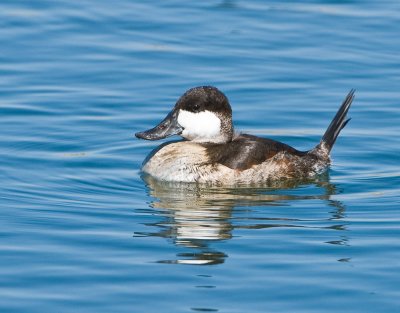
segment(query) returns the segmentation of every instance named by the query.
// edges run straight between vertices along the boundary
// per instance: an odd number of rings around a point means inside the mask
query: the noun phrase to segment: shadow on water
[[[225,252],[211,248],[211,244],[220,241],[232,239],[234,229],[260,229],[284,227],[318,228],[307,224],[309,220],[296,217],[268,217],[264,215],[245,219],[238,224],[236,215],[243,209],[247,211],[257,208],[290,206],[292,202],[304,200],[323,200],[327,206],[333,208],[329,213],[328,221],[335,221],[343,219],[346,208],[338,201],[331,199],[331,196],[338,193],[336,186],[330,183],[328,172],[312,180],[302,181],[286,181],[277,183],[273,186],[248,186],[224,187],[208,186],[196,184],[161,182],[147,175],[142,177],[147,185],[149,195],[154,198],[149,205],[152,213],[159,217],[159,221],[145,225],[157,228],[157,232],[136,232],[134,235],[162,237],[171,240],[176,246],[186,247],[189,252],[177,254],[177,260],[158,260],[159,263],[210,265],[223,263],[228,256]],[[320,227],[338,230],[345,230],[344,225],[333,225]],[[306,192],[300,189],[307,188]]]

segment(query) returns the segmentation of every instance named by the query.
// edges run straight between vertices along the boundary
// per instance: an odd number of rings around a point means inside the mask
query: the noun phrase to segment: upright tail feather
[[[319,146],[324,146],[327,150],[328,154],[331,150],[340,132],[346,125],[351,119],[346,119],[347,114],[350,107],[354,98],[355,89],[351,89],[335,116],[331,122],[325,133],[322,138]]]

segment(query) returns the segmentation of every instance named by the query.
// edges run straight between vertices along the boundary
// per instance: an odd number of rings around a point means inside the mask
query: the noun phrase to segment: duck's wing
[[[252,135],[242,134],[234,139],[233,141],[227,144],[219,145],[211,145],[206,147],[210,162],[222,164],[232,169],[243,170],[253,167],[252,166],[260,164],[273,157],[280,152],[286,152],[293,155],[303,156],[306,152],[301,152],[286,144],[271,139],[261,138]]]

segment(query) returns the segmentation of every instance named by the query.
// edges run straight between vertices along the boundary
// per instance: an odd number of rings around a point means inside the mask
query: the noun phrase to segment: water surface
[[[197,3],[178,1],[143,3],[136,1],[21,1],[2,1],[0,8],[0,103],[1,122],[0,143],[0,312],[369,312],[396,312],[400,304],[400,196],[399,58],[400,6],[397,1],[285,1],[205,1]],[[352,120],[341,134],[333,151],[333,163],[328,173],[314,180],[266,187],[223,188],[176,184],[161,184],[140,174],[140,165],[147,154],[161,143],[136,140],[133,133],[152,127],[161,120],[184,91],[196,85],[215,85],[226,93],[232,104],[236,130],[283,141],[300,149],[309,149],[317,143],[350,88],[357,88],[356,99],[350,112]]]

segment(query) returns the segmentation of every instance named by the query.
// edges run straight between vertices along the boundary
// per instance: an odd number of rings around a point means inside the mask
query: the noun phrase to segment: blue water
[[[20,1],[0,2],[0,312],[398,312],[400,305],[400,108],[400,18],[398,1],[189,1]],[[162,119],[183,92],[192,86],[214,84],[230,98],[237,130],[280,140],[301,149],[309,149],[317,143],[344,97],[351,88],[357,88],[356,98],[350,112],[352,120],[343,131],[333,151],[333,163],[328,174],[314,181],[271,188],[209,188],[198,186],[160,184],[140,177],[140,165],[148,153],[160,143],[137,140],[132,134],[153,126]]]

